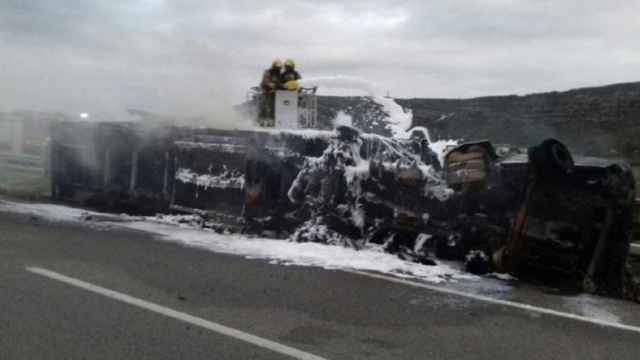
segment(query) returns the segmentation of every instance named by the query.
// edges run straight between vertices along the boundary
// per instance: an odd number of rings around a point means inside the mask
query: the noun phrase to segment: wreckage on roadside
[[[497,271],[537,280],[568,283],[586,291],[622,296],[625,263],[629,249],[635,180],[625,162],[572,156],[561,143],[550,139],[527,151],[500,158],[489,141],[465,143],[448,150],[441,163],[423,136],[402,140],[362,133],[348,126],[332,131],[302,130],[267,130],[247,131],[164,127],[146,128],[128,123],[96,123],[60,122],[52,127],[50,153],[53,198],[107,209],[135,213],[180,212],[199,214],[222,227],[237,231],[354,247],[377,246],[406,259],[432,265],[439,258],[465,261],[469,270],[476,273]]]
[[[254,130],[225,130],[201,128],[149,127],[128,123],[58,122],[51,127],[50,169],[53,198],[114,211],[134,213],[197,213],[217,228],[301,241],[311,241],[359,248],[375,246],[406,259],[429,265],[443,259],[464,261],[468,270],[475,273],[506,272],[525,279],[569,285],[577,289],[620,297],[624,295],[625,264],[629,248],[635,185],[630,167],[625,162],[594,158],[575,157],[559,141],[548,139],[524,152],[515,150],[500,156],[489,141],[470,142],[453,147],[444,154],[433,153],[428,138],[417,132],[406,140],[364,133],[348,126],[338,127],[335,131],[258,129]]]

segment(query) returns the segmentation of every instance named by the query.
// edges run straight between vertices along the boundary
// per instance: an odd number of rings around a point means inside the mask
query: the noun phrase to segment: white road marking
[[[482,295],[468,293],[461,291],[412,281],[379,274],[357,271],[348,271],[356,274],[373,278],[411,286],[430,290],[451,295],[463,297],[492,304],[515,308],[523,310],[562,318],[608,327],[640,334],[640,327],[598,319],[571,313],[563,312],[541,307],[512,301],[497,299]]]
[[[631,244],[631,252],[635,254],[640,254],[640,244]]]
[[[305,360],[327,360],[327,359],[263,338],[232,328],[178,311],[119,292],[102,287],[80,280],[63,275],[59,273],[42,268],[36,267],[26,267],[27,271],[80,288],[116,300],[138,307],[175,319],[198,326],[217,333],[224,335],[270,350],[296,359]]]

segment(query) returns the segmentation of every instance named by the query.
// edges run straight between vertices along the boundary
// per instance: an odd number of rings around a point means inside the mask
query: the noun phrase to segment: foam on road
[[[437,266],[426,266],[402,260],[391,254],[370,249],[358,251],[346,248],[313,243],[300,243],[231,234],[221,234],[180,223],[180,217],[136,217],[98,213],[65,206],[45,204],[30,204],[4,201],[0,200],[0,211],[24,214],[55,222],[69,222],[98,227],[117,227],[142,231],[155,234],[157,239],[178,243],[219,253],[238,255],[246,258],[268,260],[271,264],[309,266],[348,271],[379,279],[469,298],[489,303],[621,329],[640,333],[635,317],[629,315],[619,301],[584,294],[577,296],[544,296],[539,293],[531,299],[526,290],[512,287],[506,282],[478,277],[464,272],[454,263],[442,263]]]
[[[221,234],[205,229],[200,229],[187,225],[175,225],[169,217],[157,218],[153,217],[145,218],[103,214],[70,207],[47,204],[31,204],[0,201],[0,210],[33,215],[53,221],[62,221],[90,223],[87,218],[107,220],[106,224],[154,233],[161,239],[220,253],[237,255],[255,259],[264,259],[276,264],[320,267],[327,269],[339,269],[377,272],[405,278],[411,278],[436,283],[450,281],[479,279],[477,277],[463,271],[458,264],[440,263],[435,266],[428,266],[403,260],[380,249],[366,249],[360,250],[314,243],[300,243],[234,234]],[[159,220],[167,222],[162,224]]]

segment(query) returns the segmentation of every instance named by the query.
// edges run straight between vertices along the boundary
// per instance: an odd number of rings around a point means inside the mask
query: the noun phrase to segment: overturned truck
[[[374,245],[408,260],[430,265],[441,259],[464,261],[468,270],[475,273],[506,272],[525,279],[567,285],[580,290],[620,297],[625,295],[625,266],[630,244],[635,183],[629,165],[620,161],[573,156],[563,144],[551,138],[525,151],[500,149],[500,154],[488,140],[460,144],[439,155],[432,151],[427,136],[416,130],[409,139],[394,139],[372,134],[364,134],[351,127],[340,127],[334,131],[300,130],[226,130],[161,127],[151,128],[121,123],[57,123],[52,126],[51,159],[52,195],[61,200],[74,201],[105,209],[143,213],[166,212],[195,213],[226,229],[289,239],[293,241],[312,241],[360,248]]]

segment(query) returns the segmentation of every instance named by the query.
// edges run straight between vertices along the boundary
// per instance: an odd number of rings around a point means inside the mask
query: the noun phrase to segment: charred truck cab
[[[488,142],[464,144],[449,152],[446,158],[447,179],[451,187],[459,189],[465,198],[483,196],[484,212],[487,218],[503,216],[508,227],[499,236],[502,240],[487,243],[491,250],[492,263],[495,270],[538,281],[571,284],[585,291],[622,296],[625,266],[630,244],[635,183],[631,169],[625,162],[597,158],[573,157],[567,148],[556,140],[548,139],[524,153],[498,159]],[[478,211],[477,205],[472,205],[470,211]]]

